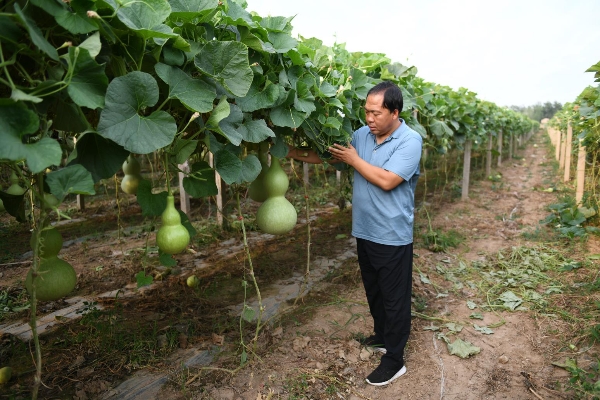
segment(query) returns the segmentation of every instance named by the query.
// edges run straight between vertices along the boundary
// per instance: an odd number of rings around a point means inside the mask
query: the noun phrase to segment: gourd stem
[[[38,222],[35,226],[33,233],[34,237],[32,273],[31,288],[31,316],[30,325],[35,348],[35,362],[36,370],[34,378],[34,385],[32,391],[32,399],[37,400],[39,388],[41,383],[42,365],[42,357],[41,350],[37,328],[37,301],[36,280],[40,262],[39,253],[40,255],[40,242],[41,234],[46,216],[46,212],[43,202],[43,195],[44,191],[43,184],[43,173],[38,173],[36,179],[38,193],[40,193],[40,200],[43,204],[40,208],[40,217]]]
[[[165,172],[167,187],[167,192],[169,196],[172,196],[171,188],[170,183],[169,169],[168,158],[168,154],[165,150],[164,153],[164,162]]]
[[[255,351],[258,339],[258,335],[260,331],[263,312],[263,307],[261,294],[254,272],[252,260],[248,244],[244,221],[241,206],[240,200],[239,191],[236,191],[236,198],[239,217],[241,221],[241,225],[243,234],[243,242],[246,255],[248,259],[249,267],[249,274],[252,280],[253,284],[255,288],[257,297],[259,310],[256,325],[255,335],[253,341],[253,352]]]
[[[310,211],[310,204],[308,192],[308,187],[306,181],[303,179],[301,179],[303,183],[303,188],[305,201],[306,217],[307,240],[306,255],[306,268],[302,283],[299,289],[298,294],[295,299],[293,305],[295,306],[303,293],[306,289],[308,283],[308,279],[310,275],[310,266],[311,260],[310,256],[311,240],[311,234]],[[294,175],[296,179],[300,180],[300,179],[292,161],[291,164]]]

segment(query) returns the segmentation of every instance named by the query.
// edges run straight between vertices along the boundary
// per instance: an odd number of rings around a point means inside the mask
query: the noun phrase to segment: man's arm
[[[323,162],[315,151],[311,149],[303,149],[297,148],[293,146],[288,146],[288,153],[286,157],[292,158],[296,160],[313,164],[319,164],[323,163]]]
[[[393,172],[384,169],[370,164],[361,158],[359,156],[354,147],[350,143],[347,148],[339,144],[335,144],[328,149],[333,156],[335,160],[344,162],[351,166],[368,181],[384,190],[388,191],[393,189],[403,182],[403,178]]]

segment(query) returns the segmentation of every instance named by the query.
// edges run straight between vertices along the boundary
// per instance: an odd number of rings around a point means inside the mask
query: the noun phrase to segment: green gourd
[[[261,171],[257,177],[251,184],[249,188],[248,196],[253,200],[257,202],[264,202],[268,197],[265,187],[265,176],[269,168],[267,160],[267,153],[259,152],[258,157],[262,167]]]
[[[45,208],[49,210],[56,207],[60,204],[60,201],[53,194],[49,193],[44,193],[43,198]]]
[[[190,240],[189,231],[181,223],[181,218],[177,210],[174,205],[174,197],[171,195],[167,195],[167,205],[161,216],[162,225],[158,231],[156,237],[157,245],[162,252],[168,254],[176,254],[185,250]]]
[[[63,245],[63,238],[59,231],[55,228],[45,228],[40,233],[40,264],[38,268],[38,274],[35,280],[36,294],[37,299],[41,301],[52,301],[57,300],[67,295],[75,288],[77,281],[76,273],[71,264],[57,257]],[[32,270],[30,269],[26,277],[25,286],[30,294],[32,290]],[[35,236],[32,236],[30,243],[33,249],[35,245]]]
[[[134,155],[130,154],[124,162],[122,166],[124,176],[121,182],[121,188],[125,193],[130,194],[136,194],[138,189],[139,183],[141,179],[141,167]]]
[[[286,233],[292,230],[297,221],[297,213],[293,205],[285,198],[285,194],[289,186],[289,180],[284,170],[282,169],[278,158],[272,156],[271,165],[265,176],[265,190],[268,197],[261,205],[257,211],[256,218],[257,225],[263,232],[276,235]]]
[[[19,180],[15,172],[13,171],[10,178],[11,185],[5,192],[12,195],[21,195],[25,193],[25,189],[20,186],[19,185]]]

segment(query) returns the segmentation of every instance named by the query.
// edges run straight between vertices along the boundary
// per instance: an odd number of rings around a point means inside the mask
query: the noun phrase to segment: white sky
[[[256,12],[261,16],[293,16],[294,37],[317,38],[330,47],[334,42],[345,43],[348,51],[383,53],[394,62],[417,67],[419,76],[429,81],[456,89],[463,87],[477,93],[479,98],[493,102],[500,106],[520,105],[525,106],[548,101],[564,103],[574,101],[587,85],[595,85],[592,73],[583,72],[600,60],[600,0],[506,0],[498,1],[476,0],[341,0],[247,0],[247,10]]]

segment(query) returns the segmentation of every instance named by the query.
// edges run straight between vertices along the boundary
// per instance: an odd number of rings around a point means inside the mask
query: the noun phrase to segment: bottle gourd
[[[181,218],[177,210],[174,205],[174,199],[173,195],[167,195],[167,205],[161,216],[162,225],[158,231],[156,237],[157,246],[163,253],[170,254],[176,254],[182,252],[188,246],[190,239],[189,231],[181,224]]]
[[[139,183],[141,179],[141,167],[137,159],[131,153],[124,162],[122,166],[122,169],[124,173],[124,176],[121,182],[121,188],[125,193],[130,194],[136,194],[138,189]]]
[[[72,266],[67,262],[57,257],[63,245],[63,238],[59,231],[55,228],[46,228],[41,231],[40,236],[40,247],[39,252],[40,262],[36,279],[34,281],[31,268],[26,276],[25,285],[27,290],[31,295],[32,289],[32,280],[35,285],[37,299],[41,301],[52,301],[57,300],[67,295],[75,288],[77,281],[76,273]],[[36,237],[32,236],[30,243],[33,250],[35,246]]]
[[[264,187],[267,198],[261,205],[257,211],[256,218],[257,225],[263,232],[276,235],[286,233],[292,230],[297,221],[297,213],[294,207],[285,197],[289,184],[289,180],[286,173],[281,166],[278,158],[272,156],[271,161],[271,165],[264,177]]]
[[[261,166],[261,171],[255,180],[251,183],[249,187],[248,196],[253,200],[260,203],[264,202],[268,198],[267,193],[265,187],[265,176],[269,168],[268,161],[267,163],[268,158],[267,154],[268,148],[268,144],[264,143],[260,143],[259,148],[258,158],[260,162]]]

